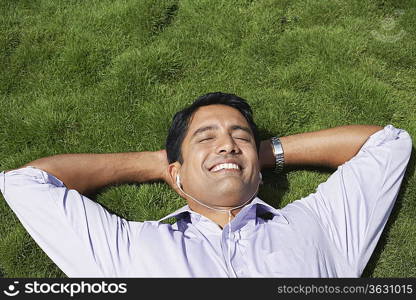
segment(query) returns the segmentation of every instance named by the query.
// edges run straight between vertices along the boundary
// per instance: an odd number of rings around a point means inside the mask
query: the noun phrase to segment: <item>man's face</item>
[[[192,116],[187,133],[182,144],[183,165],[177,164],[184,192],[209,205],[219,207],[228,207],[237,206],[243,203],[256,192],[259,180],[259,166],[255,140],[248,123],[245,118],[237,109],[224,105],[210,105],[199,108]]]

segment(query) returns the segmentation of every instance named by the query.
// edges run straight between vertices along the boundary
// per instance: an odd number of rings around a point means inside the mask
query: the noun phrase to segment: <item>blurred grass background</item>
[[[265,139],[273,135],[285,135],[349,124],[393,125],[407,130],[412,137],[416,137],[416,1],[408,0],[231,0],[225,1],[191,0],[129,0],[109,1],[1,0],[0,8],[0,170],[15,168],[37,158],[62,153],[99,153],[156,150],[163,148],[166,135],[173,114],[202,94],[215,91],[234,93],[248,100],[255,112],[255,119]],[[363,276],[368,277],[416,277],[416,188],[414,170],[415,157],[413,153],[398,200],[388,224]],[[0,271],[2,277],[61,277],[65,276],[30,238],[0,195]],[[162,182],[142,185],[125,185],[106,189],[95,199],[112,211],[128,219],[137,221],[157,219],[186,204]],[[331,174],[317,170],[297,170],[279,178],[267,173],[260,197],[276,207],[281,207],[314,191]]]

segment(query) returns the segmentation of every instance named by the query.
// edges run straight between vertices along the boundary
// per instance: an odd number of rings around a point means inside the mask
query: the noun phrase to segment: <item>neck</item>
[[[243,203],[237,206],[231,207],[215,207],[202,202],[201,201],[186,193],[182,188],[178,179],[177,185],[180,191],[185,195],[188,202],[190,208],[195,211],[217,223],[222,228],[231,221],[238,212],[246,205],[254,199],[257,194],[259,189],[260,181],[258,183],[255,192]]]
[[[188,200],[188,204],[191,209],[196,212],[200,214],[214,222],[218,225],[223,229],[242,209],[246,205],[251,202],[252,198],[248,202],[241,207],[237,208],[229,207],[215,207],[219,210],[210,209],[192,200]]]

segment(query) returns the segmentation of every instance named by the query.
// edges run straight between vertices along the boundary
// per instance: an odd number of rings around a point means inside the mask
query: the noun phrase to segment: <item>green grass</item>
[[[393,125],[407,130],[412,136],[416,137],[416,2],[411,0],[334,0],[196,1],[182,0],[146,1],[142,0],[102,1],[2,0],[0,4],[0,169],[16,168],[36,158],[62,153],[99,153],[162,149],[172,114],[201,95],[213,91],[233,92],[247,99],[254,109],[255,117],[264,138],[274,135],[285,135],[349,124]],[[365,277],[416,277],[416,178],[414,174],[415,159],[413,154],[396,206],[374,254],[364,273]],[[4,201],[0,201],[0,271],[4,277],[60,277],[65,276],[35,244]],[[96,200],[123,217],[139,221],[159,218],[184,204],[165,184],[157,183],[145,185],[127,185],[105,189]],[[291,172],[277,181],[269,173],[260,196],[278,208],[307,195],[329,177],[329,173],[307,170]]]

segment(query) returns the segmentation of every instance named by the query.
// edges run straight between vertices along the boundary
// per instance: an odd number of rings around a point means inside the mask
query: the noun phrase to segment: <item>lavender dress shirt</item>
[[[140,222],[130,221],[110,213],[99,204],[73,190],[67,189],[59,179],[37,168],[27,167],[0,174],[0,189],[6,201],[28,232],[43,250],[67,276],[72,277],[360,277],[378,241],[396,199],[412,149],[412,140],[406,131],[388,125],[370,136],[357,155],[342,165],[323,183],[319,184],[315,192],[280,209],[276,209],[257,198],[242,209],[229,225],[222,230],[216,223],[184,206],[161,220]],[[170,217],[178,218],[175,224],[165,224],[163,220]]]

